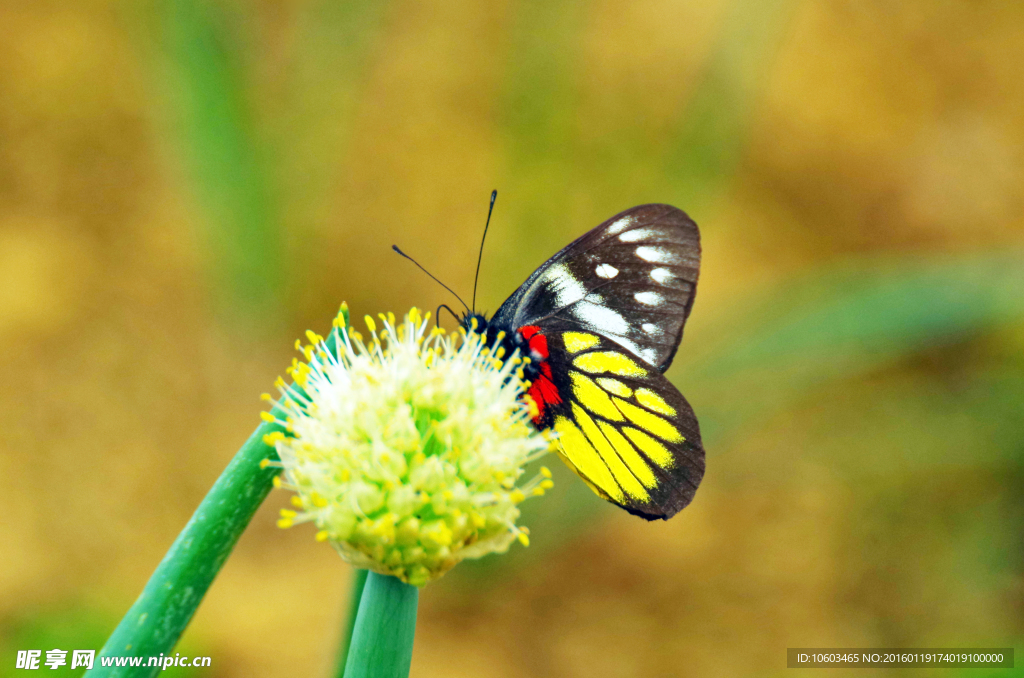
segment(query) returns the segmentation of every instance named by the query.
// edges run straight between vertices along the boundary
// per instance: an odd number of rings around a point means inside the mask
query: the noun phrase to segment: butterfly
[[[468,310],[459,321],[467,331],[483,335],[487,345],[523,355],[526,392],[534,427],[556,431],[560,456],[599,496],[647,520],[668,519],[690,503],[704,474],[705,462],[697,419],[687,401],[663,375],[673,360],[694,301],[701,252],[698,226],[682,211],[666,204],[648,204],[627,209],[584,234],[547,260],[490,317]]]

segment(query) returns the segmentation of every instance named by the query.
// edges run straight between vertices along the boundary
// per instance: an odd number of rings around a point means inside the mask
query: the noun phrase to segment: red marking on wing
[[[551,380],[545,376],[541,376],[535,383],[545,404],[556,405],[560,404],[562,400],[557,388]]]
[[[549,354],[548,352],[547,339],[545,335],[538,333],[529,338],[529,346],[531,351],[539,355],[542,359],[546,359]]]
[[[533,382],[528,390],[528,394],[537,406],[538,414],[533,419],[534,424],[538,424],[543,420],[547,407],[562,404],[562,398],[552,379],[552,373],[550,365],[546,362],[541,362],[540,367],[541,373]]]
[[[518,331],[527,342],[528,347],[540,372],[528,389],[527,393],[537,406],[538,414],[533,419],[534,424],[539,424],[544,418],[547,407],[561,404],[563,400],[553,381],[551,367],[547,360],[549,353],[547,339],[545,335],[541,333],[539,326],[523,326]]]

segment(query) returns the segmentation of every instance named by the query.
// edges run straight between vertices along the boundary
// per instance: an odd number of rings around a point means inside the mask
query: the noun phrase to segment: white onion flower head
[[[274,414],[264,412],[264,419],[281,423],[287,429],[264,437],[276,447],[284,477],[277,484],[293,491],[295,511],[282,511],[281,528],[308,521],[317,526],[316,539],[329,541],[347,562],[421,586],[439,577],[463,559],[504,552],[515,539],[528,545],[528,529],[517,524],[520,503],[529,496],[541,495],[552,486],[548,469],[523,483],[524,465],[548,452],[552,439],[530,425],[519,357],[485,346],[478,334],[462,332],[449,337],[439,328],[428,331],[428,318],[413,308],[397,326],[393,314],[380,315],[383,326],[379,335],[373,318],[365,318],[372,339],[368,342],[346,325],[347,309],[344,305],[327,340],[309,332],[310,345],[296,344],[305,357],[288,368],[296,386],[276,382],[280,393]]]

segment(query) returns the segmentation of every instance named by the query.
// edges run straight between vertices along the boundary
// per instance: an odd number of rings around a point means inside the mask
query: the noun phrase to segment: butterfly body
[[[557,432],[562,459],[601,496],[646,520],[669,518],[690,503],[704,474],[704,455],[697,420],[687,401],[663,375],[675,355],[694,299],[700,259],[699,231],[692,220],[675,207],[654,204],[635,207],[611,218],[577,239],[544,263],[504,302],[492,318],[470,312],[461,321],[466,330],[483,334],[487,345],[504,348],[504,356],[519,352],[535,427]]]

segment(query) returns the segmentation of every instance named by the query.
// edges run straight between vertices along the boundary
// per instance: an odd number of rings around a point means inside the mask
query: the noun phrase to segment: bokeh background
[[[620,210],[645,202],[672,202],[701,225],[705,252],[699,292],[682,348],[669,374],[699,413],[709,472],[692,506],[668,523],[646,524],[601,502],[555,461],[557,491],[526,506],[534,544],[458,568],[423,592],[413,672],[416,677],[777,676],[790,646],[1024,646],[1024,4],[927,0],[743,1],[361,0],[76,2],[5,0],[0,12],[0,675],[13,674],[17,648],[99,648],[213,481],[258,421],[259,397],[292,358],[291,344],[307,327],[323,333],[342,299],[361,315],[453,301],[389,248],[396,242],[467,297],[490,189],[500,189],[481,276],[479,304],[492,311],[536,266],[574,237]],[[214,657],[208,676],[329,676],[346,608],[351,570],[308,529],[277,530],[273,519],[288,497],[275,491],[256,517],[198,612],[180,649]]]

